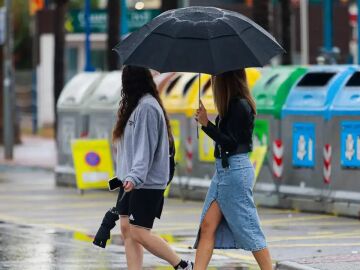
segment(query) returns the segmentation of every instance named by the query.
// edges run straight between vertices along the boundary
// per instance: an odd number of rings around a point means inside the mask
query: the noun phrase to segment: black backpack
[[[176,164],[175,160],[175,156],[176,152],[174,143],[173,141],[170,145],[169,150],[169,164],[170,168],[169,173],[169,179],[167,185],[169,185],[173,179],[175,172]]]

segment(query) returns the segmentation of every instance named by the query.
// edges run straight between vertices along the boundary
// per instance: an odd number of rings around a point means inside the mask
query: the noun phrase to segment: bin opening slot
[[[276,75],[271,76],[267,81],[265,84],[264,88],[266,89],[270,87],[269,86],[279,77],[279,74],[274,74]]]
[[[360,72],[355,72],[350,78],[346,84],[347,87],[351,87],[360,86]]]
[[[166,90],[166,95],[168,95],[174,87],[179,80],[181,76],[181,75],[177,77],[172,81],[171,82]]]
[[[336,73],[334,72],[327,72],[325,73],[315,72],[310,73],[306,74],[299,82],[297,85],[299,87],[322,87],[327,85],[330,80],[334,77]]]
[[[207,91],[211,88],[211,79],[209,79],[204,86],[202,90],[202,93],[200,94],[205,95]]]
[[[185,96],[193,83],[194,83],[195,79],[199,76],[197,75],[196,75],[192,77],[186,84],[183,90],[183,96]]]

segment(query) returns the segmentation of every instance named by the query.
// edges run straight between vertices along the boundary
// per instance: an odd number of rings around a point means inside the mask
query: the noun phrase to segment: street
[[[81,196],[75,189],[55,186],[53,173],[45,170],[26,169],[19,167],[2,166],[0,177],[0,269],[126,269],[125,255],[118,225],[113,231],[111,243],[104,250],[93,246],[91,242],[104,214],[115,202],[116,194],[105,191],[87,191]],[[360,224],[359,220],[328,215],[304,213],[293,210],[259,208],[260,217],[274,261],[303,261],[316,258],[319,264],[322,259],[337,258],[343,260],[344,270],[346,265],[353,270],[360,269]],[[167,199],[162,219],[155,224],[154,231],[165,239],[185,258],[194,258],[194,252],[191,248],[196,235],[202,202],[186,202],[176,199]],[[237,250],[215,250],[210,269],[257,269],[251,253]],[[147,253],[145,253],[144,266],[148,269],[171,269],[162,261]]]

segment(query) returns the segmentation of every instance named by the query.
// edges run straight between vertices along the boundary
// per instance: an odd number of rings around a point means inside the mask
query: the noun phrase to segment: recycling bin
[[[280,180],[282,174],[281,149],[282,145],[281,140],[281,112],[282,108],[291,88],[302,75],[306,72],[306,68],[293,66],[281,66],[268,70],[256,84],[255,84],[252,92],[257,106],[257,115],[254,128],[253,143],[254,147],[261,145],[264,145],[268,147],[267,155],[259,174],[257,182],[268,183],[272,183],[274,180],[277,187],[280,182],[275,180]],[[280,152],[275,154],[274,151]]]
[[[92,94],[99,84],[102,78],[103,74],[99,72],[93,72],[89,73],[85,72],[76,75],[66,84],[60,95],[57,105],[57,113],[58,117],[57,126],[57,141],[58,163],[55,169],[56,181],[57,185],[75,185],[75,177],[71,149],[71,140],[77,138],[86,137],[88,132],[89,117],[86,113],[86,102]]]
[[[86,111],[89,117],[89,128],[88,137],[95,139],[105,139],[112,140],[112,132],[117,116],[117,111],[119,107],[119,103],[121,98],[122,81],[121,77],[123,73],[120,71],[113,71],[105,75],[100,83],[97,87],[94,92],[87,101]]]
[[[211,85],[211,76],[206,74],[201,74],[200,81],[199,80],[199,76],[196,77],[196,80],[192,86],[191,92],[194,93],[193,98],[187,104],[186,116],[188,124],[188,132],[189,136],[187,140],[191,147],[191,157],[188,162],[191,162],[193,170],[191,174],[193,178],[197,178],[200,180],[207,180],[211,178],[214,172],[214,141],[206,135],[201,129],[197,122],[194,119],[195,112],[199,106],[199,91],[204,106],[207,110],[208,116],[210,121],[214,122],[217,113],[213,101]]]
[[[324,164],[324,172],[329,179],[333,193],[333,199],[360,202],[360,185],[359,181],[360,177],[360,72],[358,69],[349,79],[341,90],[337,94],[333,102],[330,107],[329,114],[329,135],[331,150],[327,152],[327,157],[330,162],[330,168]]]
[[[170,72],[172,73],[164,73],[160,74],[154,78],[154,81],[160,94],[162,93],[165,87],[169,82],[170,81],[177,75],[175,72]]]
[[[177,73],[174,77],[170,79],[168,83],[165,85],[161,95],[163,101],[164,107],[168,114],[170,119],[170,123],[172,130],[174,138],[176,150],[176,154],[175,159],[177,164],[176,173],[180,176],[187,175],[186,152],[186,139],[188,136],[189,127],[188,129],[188,123],[186,120],[186,111],[187,107],[186,105],[186,101],[189,96],[193,96],[189,90],[190,90],[192,84],[196,79],[197,74],[189,73]]]
[[[284,148],[284,154],[283,159],[284,167],[283,178],[281,192],[299,196],[308,196],[312,198],[321,198],[323,189],[328,188],[323,179],[323,149],[329,136],[326,134],[329,105],[333,102],[335,96],[347,79],[354,71],[353,69],[345,66],[316,66],[308,68],[308,70],[294,86],[291,90],[283,107],[282,114],[281,135]]]

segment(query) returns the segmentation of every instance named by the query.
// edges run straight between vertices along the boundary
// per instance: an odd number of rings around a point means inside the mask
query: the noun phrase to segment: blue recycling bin
[[[329,137],[327,133],[327,121],[329,117],[329,108],[336,95],[349,77],[354,73],[355,69],[348,66],[313,66],[304,74],[292,88],[284,105],[282,111],[282,121],[281,136],[284,147],[284,157],[283,155],[284,169],[282,184],[284,185],[282,189],[284,193],[288,193],[313,197],[321,196],[323,189],[328,187],[324,181],[323,164],[323,151],[325,146],[328,142]]]
[[[336,199],[344,199],[348,201],[355,200],[360,201],[360,185],[359,181],[360,177],[360,70],[357,70],[347,81],[346,83],[337,94],[333,102],[330,106],[329,115],[329,125],[331,133],[329,131],[330,143],[332,149],[331,164],[331,172],[330,177],[332,185],[333,195]]]

